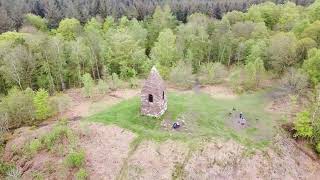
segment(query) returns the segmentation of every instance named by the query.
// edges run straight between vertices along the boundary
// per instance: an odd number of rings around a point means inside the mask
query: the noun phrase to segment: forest
[[[83,24],[92,18],[98,16],[104,19],[108,16],[112,16],[117,19],[125,15],[129,19],[134,18],[138,20],[143,20],[149,18],[154,12],[156,6],[162,6],[166,4],[170,6],[172,13],[179,21],[186,22],[188,16],[196,12],[205,14],[213,18],[221,19],[223,14],[235,10],[245,12],[251,5],[266,2],[266,0],[198,0],[191,1],[187,0],[172,0],[168,1],[162,0],[9,0],[0,0],[0,33],[12,30],[18,30],[24,23],[24,17],[27,13],[31,13],[40,16],[48,21],[48,27],[53,28],[57,28],[61,20],[65,18],[74,18],[78,20]],[[310,4],[315,0],[291,0],[298,5],[308,5]],[[282,4],[286,2],[286,0],[273,0],[274,3],[278,4]]]
[[[292,101],[301,103],[300,111],[291,117],[293,121],[289,128],[295,138],[306,139],[319,154],[320,151],[320,0],[271,1],[259,0],[219,0],[215,1],[205,0],[196,1],[180,0],[167,1],[157,0],[143,1],[115,0],[44,0],[0,0],[0,133],[27,125],[37,125],[44,120],[61,112],[67,99],[63,93],[70,89],[83,88],[85,96],[89,98],[93,96],[93,87],[104,93],[107,89],[112,91],[127,83],[129,87],[137,87],[138,81],[146,78],[152,66],[156,66],[164,80],[183,89],[191,89],[196,81],[203,85],[212,85],[226,81],[233,91],[238,94],[259,92],[273,86],[283,94],[289,95]]]

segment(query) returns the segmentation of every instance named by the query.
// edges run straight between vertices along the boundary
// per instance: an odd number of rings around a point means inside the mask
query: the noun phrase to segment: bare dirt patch
[[[231,88],[223,85],[216,85],[212,86],[205,86],[200,88],[200,91],[208,94],[214,98],[225,99],[234,99],[238,97],[232,90]]]
[[[291,105],[290,100],[288,96],[282,96],[284,97],[280,97],[272,100],[266,107],[266,111],[273,113],[286,114],[288,114],[290,110]]]
[[[175,171],[176,164],[182,164],[188,152],[188,149],[185,144],[170,140],[160,144],[150,141],[146,141],[139,145],[137,149],[128,160],[127,167],[123,172],[122,179],[160,179],[158,180],[171,179],[172,175]]]
[[[90,179],[107,179],[105,180],[115,179],[119,173],[130,150],[130,144],[136,136],[132,133],[128,131],[112,125],[108,126],[104,126],[103,124],[95,123],[91,123],[82,127],[85,133],[80,140],[80,146],[84,149],[86,156],[86,165],[90,175]],[[74,126],[75,129],[79,129],[79,123]]]
[[[257,150],[252,154],[244,147],[230,140],[230,141],[225,142],[218,140],[205,144],[204,147],[193,154],[185,167],[185,179],[233,179],[237,176],[237,179],[317,179],[320,172],[320,170],[318,162],[313,160],[298,148],[293,140],[282,136],[278,136],[274,139],[273,146],[264,150]]]
[[[71,103],[70,107],[62,116],[70,119],[74,119],[77,117],[86,117],[104,110],[108,107],[120,102],[123,100],[131,98],[136,96],[140,94],[140,90],[138,89],[123,89],[115,91],[113,91],[105,95],[99,95],[95,96],[92,98],[85,98],[82,94],[82,93],[81,89],[71,89],[66,92],[67,95],[71,97]]]

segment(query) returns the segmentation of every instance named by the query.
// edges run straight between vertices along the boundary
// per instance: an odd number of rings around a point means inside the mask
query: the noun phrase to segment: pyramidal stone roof
[[[150,116],[157,117],[161,116],[167,109],[167,98],[165,84],[156,68],[152,67],[150,74],[148,78],[145,82],[141,92],[141,113],[144,115]]]
[[[151,70],[148,78],[145,83],[144,88],[150,86],[154,87],[152,88],[159,87],[160,89],[164,89],[164,82],[155,66],[153,66]]]

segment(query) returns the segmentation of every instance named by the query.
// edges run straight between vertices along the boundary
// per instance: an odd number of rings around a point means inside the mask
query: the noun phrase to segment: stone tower
[[[141,111],[142,115],[145,115],[155,117],[159,117],[164,114],[164,113],[167,109],[167,98],[165,85],[160,75],[155,67],[152,67],[150,74],[143,87],[141,93]]]

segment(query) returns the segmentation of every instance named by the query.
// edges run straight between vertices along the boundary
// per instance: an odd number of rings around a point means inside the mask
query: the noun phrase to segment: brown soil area
[[[232,140],[213,139],[200,141],[200,145],[190,149],[189,145],[179,141],[170,140],[163,142],[143,141],[134,148],[129,146],[137,136],[133,133],[113,125],[108,126],[98,123],[84,123],[80,121],[74,121],[69,124],[79,136],[79,146],[84,149],[86,156],[86,168],[89,174],[89,179],[170,179],[174,178],[183,179],[317,179],[320,175],[320,168],[319,161],[306,153],[293,139],[278,135],[273,140],[270,147],[263,150],[257,150],[253,153],[245,147]],[[63,164],[63,157],[46,152],[40,152],[31,159],[21,158],[16,153],[30,140],[39,137],[48,132],[53,127],[54,121],[48,125],[38,128],[24,127],[16,130],[6,145],[3,159],[16,164],[23,173],[22,179],[32,179],[35,173],[41,173],[45,175],[45,179],[73,179],[74,172],[68,172]],[[63,115],[71,119],[80,116],[84,117],[102,110],[109,106],[139,94],[139,89],[135,90],[125,90],[115,91],[98,98],[89,99],[81,97],[80,90],[71,90],[66,93],[72,98],[72,107]],[[237,98],[226,87],[218,86],[216,87],[202,87],[201,91],[208,93],[217,98]],[[274,105],[276,109],[281,109]]]
[[[214,98],[225,99],[234,99],[238,97],[232,90],[232,89],[224,85],[216,85],[214,86],[205,86],[200,88],[200,91],[206,93],[210,95]]]
[[[90,179],[104,179],[108,180],[111,179],[115,179],[120,172],[122,165],[123,167],[124,161],[128,155],[130,148],[130,144],[136,136],[132,133],[126,130],[120,128],[116,126],[105,126],[101,124],[95,123],[91,123],[82,127],[84,134],[80,140],[80,146],[84,149],[86,156],[86,163],[87,169],[90,175]],[[79,129],[79,124],[75,124],[74,129]]]
[[[182,143],[170,140],[159,144],[149,141],[142,142],[137,149],[133,153],[129,158],[126,166],[124,170],[121,179],[157,179],[162,180],[171,179],[172,175],[175,170],[175,165],[183,162],[188,152],[188,149],[186,145]]]

